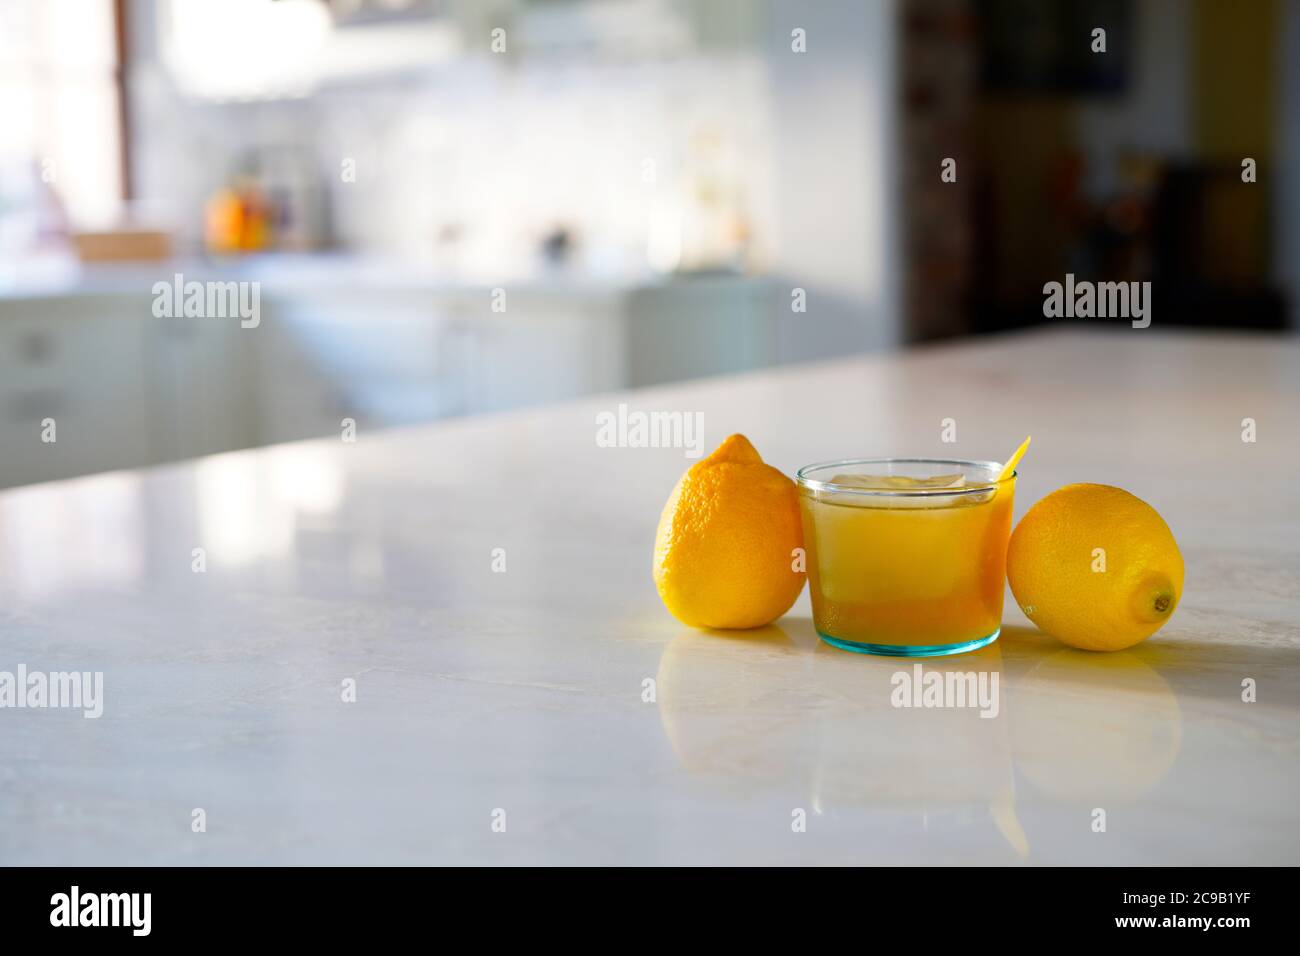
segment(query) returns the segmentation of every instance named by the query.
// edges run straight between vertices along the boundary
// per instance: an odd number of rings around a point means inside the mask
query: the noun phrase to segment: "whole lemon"
[[[1045,632],[1074,647],[1088,650],[1113,651],[1136,645],[1159,629],[1172,615],[1180,598],[1184,577],[1184,562],[1170,529],[1152,506],[1118,487],[1083,483],[1062,487],[1036,503],[1022,518],[1010,538],[1007,557],[1007,577],[1015,598],[1026,615]]]
[[[654,556],[654,580],[663,603],[676,618],[687,625],[712,628],[750,628],[769,624],[791,608],[806,580],[794,552],[803,546],[801,521],[795,484],[778,470],[764,463],[752,445],[742,434],[728,437],[710,456],[692,465],[676,484],[662,512],[657,531]]]

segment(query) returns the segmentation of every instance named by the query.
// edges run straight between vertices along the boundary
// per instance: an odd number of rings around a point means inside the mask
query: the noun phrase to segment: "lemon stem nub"
[[[1177,600],[1177,593],[1168,577],[1158,573],[1150,573],[1143,577],[1133,590],[1130,607],[1137,619],[1149,622],[1163,622],[1174,610]]]

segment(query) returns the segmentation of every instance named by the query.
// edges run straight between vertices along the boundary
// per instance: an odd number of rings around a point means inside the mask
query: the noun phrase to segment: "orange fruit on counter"
[[[658,592],[667,609],[682,623],[697,627],[731,629],[760,627],[777,619],[792,607],[805,582],[802,559],[802,526],[795,484],[780,471],[764,463],[756,450],[742,434],[729,436],[711,455],[693,464],[676,484],[662,512],[656,535],[653,573]]]
[[[1062,487],[1039,501],[1026,513],[1012,533],[1007,552],[1007,577],[1014,596],[1024,612],[1040,629],[1074,648],[1110,652],[1130,647],[1146,639],[1170,619],[1180,599],[1184,578],[1184,562],[1172,532],[1153,507],[1130,493],[1114,486],[1082,483]]]

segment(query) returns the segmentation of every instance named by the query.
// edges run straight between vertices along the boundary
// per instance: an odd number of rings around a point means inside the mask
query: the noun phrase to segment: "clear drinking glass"
[[[974,650],[997,639],[1000,629],[1016,473],[998,482],[1001,464],[991,461],[887,458],[847,460],[807,465],[797,473],[814,622],[821,637],[830,644],[850,651],[899,656],[938,656]]]

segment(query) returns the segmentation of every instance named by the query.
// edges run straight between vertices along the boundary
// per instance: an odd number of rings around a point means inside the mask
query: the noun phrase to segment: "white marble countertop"
[[[172,466],[17,489],[0,494],[0,670],[103,672],[103,716],[64,709],[0,709],[0,864],[296,863],[927,863],[1062,864],[1300,863],[1300,498],[1295,489],[1300,443],[1300,346],[1295,339],[1166,333],[1155,329],[1035,333],[661,388],[533,411],[242,452]],[[778,625],[756,633],[706,634],[678,625],[659,604],[649,570],[658,511],[687,460],[680,449],[597,448],[595,415],[622,402],[638,410],[702,411],[707,448],[742,430],[770,462],[789,472],[806,462],[851,455],[922,454],[1001,459],[1029,432],[1016,513],[1061,484],[1089,480],[1121,485],[1156,505],[1177,535],[1188,567],[1185,594],[1173,621],[1146,644],[1112,656],[1070,651],[1031,629],[1008,594],[1003,640],[975,654],[925,662],[924,667],[999,673],[1001,711],[893,709],[889,677],[907,663],[841,653],[815,640],[806,593]],[[958,443],[940,443],[942,419],[956,419]],[[1258,441],[1240,440],[1244,417],[1257,420]],[[1257,702],[1242,702],[1242,679],[1257,681]],[[505,548],[506,572],[492,571],[494,548]],[[1093,832],[1094,808],[1106,810],[1106,832]],[[192,571],[196,547],[206,549],[206,572]],[[356,702],[342,700],[346,679],[356,680]]]

